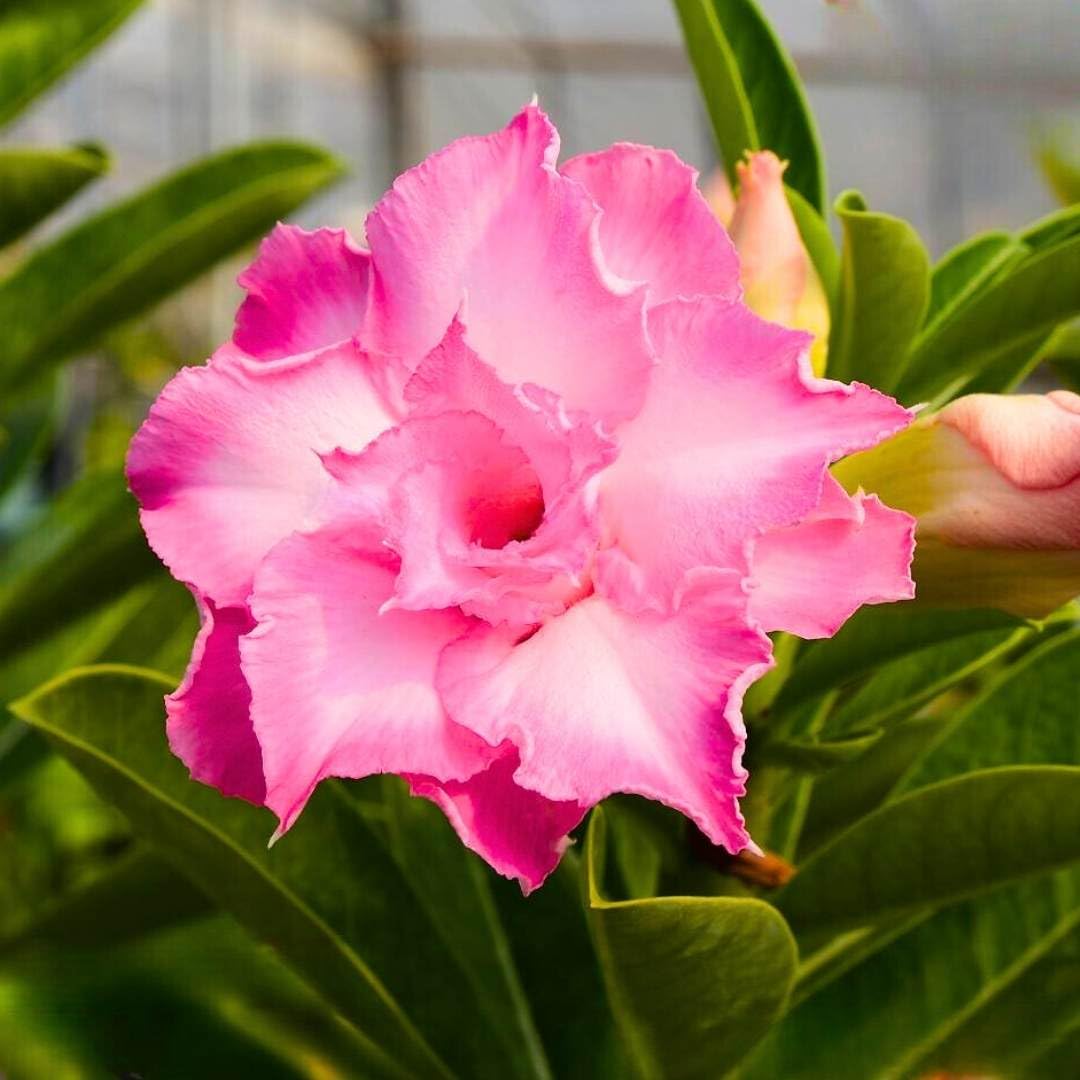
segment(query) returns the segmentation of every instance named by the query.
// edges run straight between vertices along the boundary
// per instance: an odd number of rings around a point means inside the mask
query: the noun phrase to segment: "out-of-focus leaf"
[[[635,1072],[642,1077],[688,1080],[721,1076],[741,1060],[782,1013],[794,978],[797,957],[794,943],[783,920],[772,907],[758,900],[721,897],[670,897],[612,902],[600,893],[605,841],[603,811],[596,809],[590,821],[586,853],[589,920],[613,1010]]]
[[[845,381],[860,380],[888,392],[897,383],[912,341],[925,315],[929,297],[929,258],[919,236],[907,222],[887,214],[869,211],[861,194],[849,190],[837,198],[834,208],[844,228],[841,282],[830,334],[829,376]]]
[[[6,0],[0,7],[0,125],[4,124],[119,26],[139,5],[141,0],[29,0]]]
[[[84,477],[47,508],[0,560],[0,656],[8,656],[27,647],[78,616],[119,595],[161,570],[159,561],[146,544],[133,501],[120,474],[110,472]]]
[[[793,63],[754,0],[675,0],[690,59],[698,78],[717,143],[730,181],[736,183],[735,165],[747,150],[769,149],[790,162],[785,179],[820,215],[824,215],[826,191],[824,160],[814,122]]]
[[[1030,249],[1036,250],[1054,245],[1080,233],[1080,202],[1049,214],[1026,227],[1019,235],[1019,239]]]
[[[959,306],[947,317],[938,319],[915,341],[906,370],[895,392],[907,402],[943,400],[963,390],[975,378],[1041,331],[1048,334],[1057,326],[1080,314],[1080,234],[1034,252]]]
[[[288,1080],[379,1075],[377,1053],[278,961],[271,952],[252,943],[228,920],[214,918],[107,951],[45,950],[0,965],[0,1070],[12,1080],[83,1080],[135,1076],[166,1080],[189,1080],[193,1077],[254,1077]]]
[[[824,724],[822,738],[830,739],[845,733],[886,725],[911,714],[914,709],[1005,656],[1034,633],[1033,629],[1022,627],[981,632],[938,643],[882,666],[839,707],[832,711]]]
[[[1080,134],[1074,124],[1061,123],[1039,133],[1035,147],[1037,160],[1048,183],[1056,196],[1066,205],[1080,203]]]
[[[891,728],[862,755],[832,771],[822,784],[814,784],[801,826],[797,849],[800,862],[829,839],[873,810],[886,800],[901,778],[940,732],[943,722],[938,716],[914,718]]]
[[[119,857],[111,867],[85,885],[75,888],[0,940],[0,958],[12,952],[45,946],[64,949],[113,947],[210,913],[214,910],[207,898],[182,875],[145,850]]]
[[[827,772],[862,755],[879,740],[883,733],[875,729],[832,740],[815,741],[808,739],[776,739],[767,741],[761,749],[759,760],[772,765],[783,766],[798,772],[815,773]]]
[[[162,571],[117,600],[72,619],[50,636],[42,639],[0,664],[0,733],[0,790],[21,776],[50,753],[45,739],[13,716],[4,716],[7,704],[64,671],[76,666],[105,661],[150,666],[174,675],[178,683],[199,626],[195,606],[187,590]]]
[[[626,1073],[614,1021],[609,1008],[597,958],[590,938],[582,899],[581,866],[576,850],[566,851],[559,866],[542,888],[525,899],[516,883],[492,878],[491,886],[519,973],[553,1073],[556,1078],[580,1076],[596,1080],[624,1080]]]
[[[1044,1080],[1070,1073],[1025,1071],[1026,1056],[1038,1056],[1075,1018],[1080,1000],[1077,991],[1077,958],[1080,945],[1080,872],[1073,870],[1019,884],[938,912],[796,1006],[771,1033],[739,1075],[746,1080],[899,1080],[943,1074],[959,1076],[1029,1076]],[[895,874],[918,873],[918,866],[899,858]]]
[[[109,159],[103,149],[94,145],[60,149],[0,148],[0,247],[18,239],[64,203],[89,182],[99,177],[109,169]]]
[[[161,697],[173,680],[116,665],[70,673],[15,705],[17,715],[45,733],[103,796],[126,814],[134,831],[254,934],[275,946],[281,955],[386,1054],[384,1075],[402,1071],[427,1076],[514,1075],[514,1064],[487,1031],[471,985],[440,938],[401,870],[365,823],[362,806],[334,783],[322,783],[291,832],[267,851],[273,824],[270,814],[191,781],[184,766],[168,751],[163,734]]]
[[[203,272],[226,255],[261,235],[283,216],[343,174],[340,162],[325,152],[302,144],[278,141],[253,144],[210,157],[166,178],[160,183],[86,221],[32,255],[0,285],[0,325],[6,326],[4,355],[0,361],[0,385],[8,390],[27,386],[72,353],[90,345],[108,329],[137,314]]]
[[[780,714],[830,690],[850,683],[882,665],[935,645],[988,630],[1014,630],[1022,624],[1016,617],[992,610],[948,611],[918,610],[907,604],[867,606],[849,620],[833,638],[814,643],[802,651],[792,672],[774,703],[774,713]]]
[[[1034,765],[1055,764],[1070,765],[1080,761],[1080,705],[1078,701],[1077,676],[1080,671],[1080,630],[1070,630],[1050,640],[1001,673],[985,692],[941,730],[938,740],[905,775],[898,789],[906,792],[971,771],[1018,763]]]
[[[800,868],[798,874],[774,899],[796,932],[826,928],[840,928],[900,915],[926,905],[952,902],[1019,878],[1060,868],[1080,859],[1080,767],[1017,766],[970,773],[909,793],[869,814],[815,852]]]
[[[53,384],[47,382],[39,392],[0,416],[0,507],[5,498],[25,477],[44,450],[55,423],[56,404]]]
[[[441,812],[427,800],[411,797],[402,782],[388,783],[384,803],[388,811],[392,849],[431,920],[472,985],[492,1036],[504,1042],[507,1057],[516,1061],[516,1075],[548,1078],[552,1076],[489,886],[490,872],[473,853],[464,847]]]

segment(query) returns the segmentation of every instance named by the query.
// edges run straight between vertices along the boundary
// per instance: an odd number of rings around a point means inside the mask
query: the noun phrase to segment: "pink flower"
[[[919,543],[915,572],[920,600],[939,605],[1000,608],[1022,616],[1044,617],[1080,593],[1080,396],[1065,390],[1042,395],[1006,395],[974,394],[957,400],[875,449],[849,458],[835,472],[849,490],[870,486],[917,518]]]
[[[397,773],[444,810],[466,844],[527,890],[544,881],[587,809],[612,792],[635,792],[677,808],[732,852],[750,843],[737,803],[744,790],[742,693],[772,662],[767,630],[828,636],[861,604],[910,597],[911,520],[868,496],[848,497],[826,471],[842,455],[871,446],[909,423],[908,412],[873,390],[813,378],[807,360],[809,337],[762,321],[742,304],[736,252],[696,188],[694,172],[670,153],[625,143],[557,166],[558,133],[533,105],[495,135],[460,140],[403,175],[368,218],[368,251],[341,232],[277,228],[241,281],[247,292],[232,339],[202,368],[184,370],[166,387],[132,445],[127,468],[151,545],[199,598],[205,619],[184,684],[167,700],[170,743],[198,779],[272,809],[287,831],[322,777]]]

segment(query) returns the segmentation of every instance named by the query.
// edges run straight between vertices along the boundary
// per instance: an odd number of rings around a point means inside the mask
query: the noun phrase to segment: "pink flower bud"
[[[996,607],[1024,616],[1043,617],[1080,593],[1080,396],[1065,390],[1042,395],[973,395],[959,399],[876,448],[848,459],[835,468],[837,477],[847,488],[870,487],[891,505],[916,516],[918,544],[914,572],[919,600],[951,606]]]
[[[810,359],[816,374],[823,375],[827,356],[829,325],[828,303],[820,280],[805,248],[784,190],[783,175],[788,165],[769,150],[750,154],[738,165],[739,193],[728,228],[740,257],[742,283],[747,304],[762,317],[790,328],[806,330],[816,336]]]

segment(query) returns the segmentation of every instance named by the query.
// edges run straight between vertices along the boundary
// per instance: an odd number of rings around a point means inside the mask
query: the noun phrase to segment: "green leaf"
[[[973,634],[995,629],[1014,630],[1021,624],[1014,616],[991,610],[939,611],[917,610],[906,603],[865,607],[846,623],[833,638],[813,643],[801,653],[797,664],[774,703],[774,713],[781,714],[832,689],[848,684],[880,666],[929,647]]]
[[[1073,870],[1015,885],[937,913],[797,1005],[771,1034],[741,1073],[743,1080],[906,1080],[943,1071],[956,1076],[1024,1076],[1046,1078],[1069,1075],[1069,1071],[1025,1072],[1024,1056],[1040,1054],[1076,1016],[1079,1001],[1075,979],[1077,950],[1080,945],[1080,872]],[[898,860],[897,873],[918,869]]]
[[[1080,725],[1078,719],[1076,676],[1080,668],[1080,630],[1071,630],[1051,639],[1002,672],[975,701],[941,729],[938,740],[905,776],[898,790],[909,791],[973,770],[1017,763],[1034,765],[1055,764],[1069,765],[1080,761]]]
[[[524,898],[517,884],[498,877],[490,882],[518,971],[555,1077],[588,1077],[592,1080],[624,1080],[625,1069],[597,958],[590,938],[582,897],[582,870],[576,850],[566,851],[558,867],[541,889]]]
[[[548,1078],[552,1075],[525,996],[489,886],[491,871],[461,843],[444,815],[429,801],[411,796],[403,782],[389,777],[384,799],[394,854],[431,920],[472,985],[490,1033],[503,1042],[507,1057],[515,1060],[517,1075]]]
[[[386,1054],[383,1076],[403,1071],[425,1076],[515,1075],[514,1068],[488,1033],[468,980],[442,941],[400,869],[366,824],[360,803],[334,782],[320,785],[295,826],[269,851],[266,844],[274,825],[270,814],[191,781],[184,766],[168,752],[162,728],[161,696],[173,680],[117,665],[71,672],[13,706],[18,716],[46,734],[100,793],[127,816],[134,831],[256,936],[267,942]]]
[[[753,899],[670,897],[612,902],[600,893],[605,841],[603,810],[593,810],[586,845],[588,916],[612,1006],[634,1071],[643,1078],[715,1078],[732,1068],[767,1031],[783,1011],[794,977],[797,957],[794,943],[784,922],[770,905]]]
[[[840,284],[840,257],[828,225],[822,216],[800,193],[785,185],[785,192],[803,242],[820,279],[831,309],[835,306]]]
[[[47,636],[80,615],[121,594],[160,571],[160,563],[148,547],[139,524],[136,508],[120,473],[108,472],[84,477],[47,508],[0,561],[0,655],[8,657]]]
[[[887,214],[869,211],[861,194],[847,190],[833,204],[844,230],[840,291],[830,334],[829,376],[845,381],[861,380],[889,392],[899,379],[911,344],[923,320],[929,299],[929,259],[918,233],[905,221]]]
[[[1030,253],[1030,249],[1007,232],[981,233],[950,250],[935,264],[931,277],[931,292],[924,332],[939,320],[947,318],[997,276]]]
[[[87,883],[62,896],[51,905],[0,940],[0,958],[11,952],[44,946],[67,949],[115,946],[211,913],[214,909],[205,896],[183,876],[155,856],[144,851],[137,851],[117,859],[110,868]]]
[[[799,863],[834,836],[881,805],[895,789],[901,777],[926,750],[940,732],[942,720],[936,716],[914,718],[891,728],[862,755],[832,771],[823,783],[814,783],[803,818],[796,848]]]
[[[1075,235],[1036,251],[987,285],[949,315],[926,328],[913,347],[908,366],[896,390],[905,401],[942,401],[964,389],[974,378],[1041,332],[1048,334],[1060,324],[1080,314],[1080,235]]]
[[[6,0],[0,7],[0,126],[8,121],[87,53],[108,36],[139,6],[141,0],[50,0],[46,5],[39,0]]]
[[[883,665],[839,707],[830,713],[822,729],[822,737],[829,739],[857,730],[881,727],[911,714],[916,708],[1005,656],[1034,633],[1029,627],[983,631],[940,642]]]
[[[1080,202],[1051,213],[1027,226],[1019,235],[1020,240],[1029,248],[1035,250],[1055,245],[1080,233]]]
[[[378,1053],[283,966],[271,952],[255,945],[230,921],[220,918],[192,924],[125,946],[99,950],[44,950],[0,967],[0,1069],[14,1080],[143,1076],[164,1080],[189,1080],[193,1077],[257,1077],[270,1080],[381,1075]]]
[[[759,761],[766,764],[786,767],[798,772],[811,773],[828,772],[862,755],[879,740],[883,733],[879,730],[871,730],[852,734],[847,737],[833,740],[789,739],[774,739],[765,741],[760,750]]]
[[[221,258],[262,235],[279,219],[342,175],[342,164],[325,152],[296,142],[265,142],[230,150],[202,161],[90,219],[33,254],[0,285],[0,323],[7,328],[0,385],[12,389],[26,386],[71,354],[92,344],[107,330],[136,315],[212,266]]]
[[[4,506],[4,501],[31,472],[34,465],[44,453],[56,423],[57,403],[54,382],[48,379],[37,394],[21,402],[0,416],[0,507]]]
[[[971,773],[910,793],[874,811],[816,851],[776,898],[777,905],[797,932],[849,926],[911,912],[925,905],[949,903],[1023,877],[1063,867],[1080,859],[1080,768],[1016,766]]]
[[[825,210],[826,187],[823,158],[816,128],[793,63],[754,0],[675,0],[687,47],[703,95],[724,166],[733,186],[737,180],[735,166],[747,150],[769,149],[790,162],[785,181],[822,216]]]
[[[18,148],[0,149],[0,248],[17,239],[65,203],[84,186],[109,170],[109,159],[104,150],[93,145],[63,149],[28,149]]]

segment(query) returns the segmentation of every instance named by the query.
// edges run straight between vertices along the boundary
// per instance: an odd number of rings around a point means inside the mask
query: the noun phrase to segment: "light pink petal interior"
[[[599,237],[607,264],[622,278],[646,283],[652,304],[682,296],[710,294],[733,300],[740,295],[739,262],[733,244],[697,187],[697,173],[670,151],[621,142],[604,151],[578,156],[563,165],[560,172],[582,183],[603,210]]]

